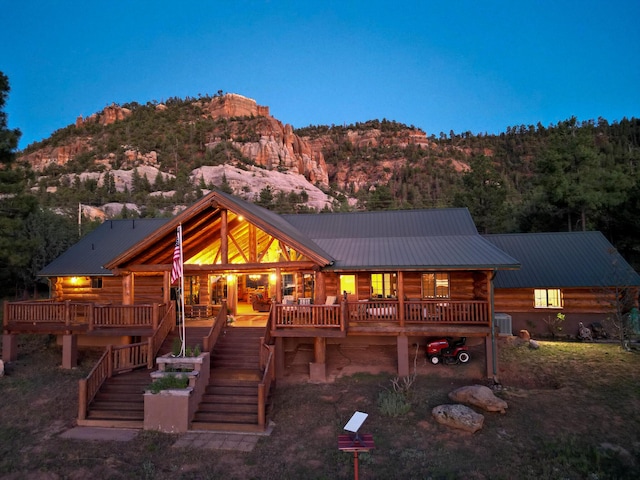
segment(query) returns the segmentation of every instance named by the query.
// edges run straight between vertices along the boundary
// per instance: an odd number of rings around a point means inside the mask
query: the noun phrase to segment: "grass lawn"
[[[417,377],[408,394],[411,410],[395,417],[382,415],[378,400],[381,393],[391,389],[392,374],[354,374],[325,385],[282,383],[276,389],[271,417],[276,424],[271,436],[262,438],[250,453],[172,448],[177,436],[144,431],[132,442],[83,442],[58,438],[60,433],[73,426],[77,410],[77,381],[91,369],[96,355],[82,355],[80,368],[72,371],[60,370],[60,348],[46,342],[44,337],[21,337],[20,359],[7,367],[7,376],[0,378],[0,479],[83,479],[88,478],[213,479],[353,479],[353,456],[337,450],[337,435],[356,409],[370,414],[361,430],[374,436],[376,449],[360,457],[360,479],[632,479],[640,478],[640,352],[625,353],[614,343],[541,342],[539,351],[513,341],[499,341],[499,377],[504,389],[496,393],[509,403],[507,414],[482,412],[485,416],[484,428],[473,435],[437,424],[430,414],[435,406],[450,402],[446,394],[460,386],[486,382],[471,365],[482,361],[476,358],[464,366],[427,365],[420,357]]]

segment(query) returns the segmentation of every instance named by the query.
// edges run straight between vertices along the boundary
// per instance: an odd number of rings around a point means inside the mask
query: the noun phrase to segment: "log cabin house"
[[[199,343],[205,352],[213,352],[229,318],[252,317],[251,324],[262,330],[253,349],[259,352],[260,376],[258,425],[265,427],[265,398],[272,380],[285,374],[285,354],[304,344],[313,345],[313,361],[309,362],[309,377],[313,382],[326,380],[327,344],[351,345],[383,344],[395,346],[398,375],[410,374],[410,345],[424,346],[428,337],[474,337],[484,345],[487,377],[496,376],[494,311],[517,313],[509,304],[509,290],[494,295],[494,279],[521,267],[518,257],[501,248],[497,238],[480,236],[467,209],[443,209],[292,215],[279,215],[225,193],[212,192],[172,219],[108,220],[39,272],[50,282],[50,298],[45,301],[4,303],[3,359],[10,361],[18,357],[16,334],[26,332],[57,334],[62,345],[64,367],[75,366],[78,345],[107,345],[106,366],[94,369],[101,377],[81,383],[79,420],[86,423],[87,407],[106,380],[117,372],[139,367],[152,368],[158,351],[176,325],[175,288],[169,281],[178,225],[182,230],[187,327],[192,318],[210,325]]]
[[[499,271],[494,280],[494,304],[497,318],[503,312],[508,314],[513,332],[525,329],[536,335],[550,335],[549,322],[559,313],[563,314],[562,330],[554,333],[564,336],[576,336],[579,321],[588,326],[595,322],[606,323],[606,319],[615,315],[618,309],[622,315],[638,305],[638,295],[640,284],[640,277],[600,232],[573,232],[485,235],[484,238],[519,261],[522,267],[517,270]]]

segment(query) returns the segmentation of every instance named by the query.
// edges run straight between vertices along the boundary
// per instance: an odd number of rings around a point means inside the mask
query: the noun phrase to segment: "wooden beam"
[[[249,223],[249,254],[249,258],[248,263],[257,263],[257,233],[255,225]]]
[[[224,209],[220,211],[221,215],[221,229],[220,233],[221,247],[221,260],[223,264],[228,264],[228,211]]]

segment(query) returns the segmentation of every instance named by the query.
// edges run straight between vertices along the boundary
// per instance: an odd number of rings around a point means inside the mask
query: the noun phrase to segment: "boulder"
[[[478,385],[474,385],[472,386],[465,386],[457,389],[449,393],[449,397],[452,401],[477,407],[490,412],[496,412],[505,413],[508,406],[506,401],[497,397],[489,387]]]
[[[529,341],[531,338],[529,331],[525,329],[521,330],[520,329],[519,336],[520,338],[524,340]]]
[[[530,340],[529,341],[529,347],[532,349],[536,349],[536,350],[540,348],[540,346],[538,342],[532,339]]]
[[[459,404],[453,405],[440,405],[433,408],[432,415],[437,422],[441,424],[473,433],[483,428],[484,416],[477,413],[467,406]]]
[[[5,370],[4,369],[4,364],[3,360],[0,359],[0,377],[3,377],[4,375]]]

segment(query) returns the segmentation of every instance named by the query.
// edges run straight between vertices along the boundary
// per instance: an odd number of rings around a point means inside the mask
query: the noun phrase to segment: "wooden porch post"
[[[122,281],[122,301],[123,305],[129,305],[133,304],[134,291],[133,280],[133,273],[123,274]]]
[[[275,273],[276,277],[275,289],[276,289],[275,295],[277,304],[278,303],[282,303],[282,282],[281,269],[280,267],[276,267]]]
[[[405,335],[399,335],[397,338],[397,344],[398,366],[398,376],[409,376],[409,362],[408,341],[408,337]]]
[[[399,307],[398,317],[399,321],[399,325],[402,329],[405,325],[405,318],[404,295],[404,272],[399,270],[397,279],[398,283],[397,294],[399,302],[398,309]]]
[[[282,337],[275,337],[275,369],[276,379],[281,379],[284,377],[285,365],[285,361],[284,342]]]
[[[486,336],[485,339],[486,368],[487,378],[493,378],[494,376],[493,372],[494,372],[494,365],[493,356],[494,358],[493,341],[492,336]]]
[[[3,336],[3,341],[2,360],[5,362],[9,362],[17,360],[18,356],[18,351],[17,334],[4,333]]]
[[[71,334],[64,334],[62,340],[62,368],[67,369],[71,369],[77,366],[77,335]]]
[[[321,271],[317,271],[316,274],[314,289],[315,290],[314,295],[316,305],[317,304],[321,304],[325,303],[326,299],[326,287],[325,274]]]
[[[170,275],[170,271],[167,271],[163,272],[163,301],[167,306],[171,301],[171,290]]]
[[[314,362],[310,362],[310,381],[315,382],[326,382],[326,338],[322,337],[315,337],[314,342]]]

